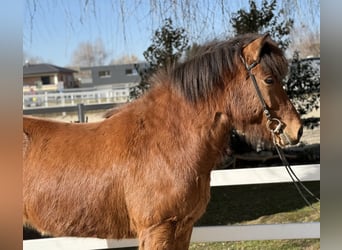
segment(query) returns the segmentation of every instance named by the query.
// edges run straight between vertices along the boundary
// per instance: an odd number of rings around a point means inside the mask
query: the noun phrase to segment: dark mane
[[[288,62],[284,55],[282,50],[277,46],[277,44],[272,41],[268,41],[270,42],[266,43],[261,52],[261,58],[260,64],[261,66],[263,71],[267,72],[267,71],[272,75],[276,77],[280,81],[285,77],[288,71]]]
[[[216,90],[224,89],[225,84],[239,74],[237,68],[241,63],[240,55],[243,48],[249,43],[262,36],[262,35],[250,33],[238,36],[228,40],[214,40],[202,45],[196,45],[189,51],[187,56],[184,61],[169,66],[166,70],[161,69],[152,76],[150,80],[153,85],[160,83],[172,84],[191,102],[197,102],[203,99],[207,99]],[[268,40],[261,52],[261,59],[260,64],[263,71],[268,72],[279,79],[283,79],[287,73],[288,69],[288,64],[286,59],[283,54],[282,50],[273,41]],[[114,109],[107,112],[103,117],[109,118],[119,110]]]
[[[244,34],[228,40],[222,41],[216,40],[207,43],[201,46],[197,46],[189,52],[189,54],[185,61],[173,66],[169,71],[169,75],[172,81],[177,84],[179,88],[189,101],[195,102],[203,98],[207,98],[216,88],[220,89],[224,88],[225,83],[223,79],[229,80],[235,77],[237,66],[240,62],[240,54],[244,46],[262,35],[256,34]],[[268,43],[262,52],[262,57],[261,64],[264,70],[265,67],[280,79],[286,75],[287,69],[287,62],[281,51],[275,43]]]

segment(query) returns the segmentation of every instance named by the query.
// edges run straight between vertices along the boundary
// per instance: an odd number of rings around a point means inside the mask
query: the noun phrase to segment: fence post
[[[48,107],[48,95],[46,91],[44,93],[44,106],[47,107]]]
[[[65,94],[61,92],[60,91],[61,103],[63,107],[65,104]]]
[[[78,119],[79,123],[84,123],[85,121],[85,108],[83,103],[79,103],[81,104],[77,104],[78,114]]]

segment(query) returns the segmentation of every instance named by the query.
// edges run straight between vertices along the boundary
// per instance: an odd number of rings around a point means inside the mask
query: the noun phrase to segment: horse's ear
[[[267,32],[266,34],[256,39],[250,43],[245,46],[242,50],[242,55],[247,63],[251,64],[251,63],[255,62],[259,62],[260,58],[260,54],[262,49],[264,45],[266,40],[269,38],[269,34]]]

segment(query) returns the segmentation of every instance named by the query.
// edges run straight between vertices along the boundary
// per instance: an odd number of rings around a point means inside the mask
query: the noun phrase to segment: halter
[[[249,66],[240,53],[240,58],[246,69],[250,78],[251,78],[258,97],[260,101],[263,108],[263,112],[267,120],[266,125],[267,129],[272,133],[273,143],[280,158],[296,188],[299,193],[307,205],[311,206],[313,208],[312,204],[308,201],[300,188],[301,187],[310,195],[318,201],[321,200],[315,196],[301,181],[294,172],[286,158],[286,157],[283,151],[276,141],[276,134],[283,139],[286,139],[288,143],[290,141],[286,134],[284,134],[282,129],[283,123],[279,119],[272,117],[268,107],[263,97],[254,75],[251,71],[260,61],[255,61],[251,64]],[[299,188],[298,183],[300,186]]]

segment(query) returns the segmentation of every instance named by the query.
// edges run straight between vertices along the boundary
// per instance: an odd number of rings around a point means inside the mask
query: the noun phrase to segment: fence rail
[[[23,95],[23,109],[25,110],[34,109],[38,107],[63,107],[74,106],[80,103],[87,104],[94,104],[117,103],[126,103],[129,99],[129,88],[122,88],[118,89],[110,89],[98,90],[86,91],[70,92],[52,93],[46,92],[42,93],[28,94],[27,93]]]
[[[320,238],[320,222],[310,222],[306,223],[292,223],[284,224],[223,226],[195,227],[191,238],[191,242],[239,241],[244,240],[262,240],[285,239],[307,239]],[[290,182],[292,181],[283,166],[277,167],[254,168],[246,169],[224,170],[211,171],[211,186],[241,185],[273,183]],[[111,248],[134,247],[139,245],[137,239],[112,240],[113,239],[80,238],[72,237],[63,237],[61,238],[54,238],[34,240],[25,240],[23,244],[23,249],[28,250],[50,249],[48,250],[66,249],[70,250],[77,249],[106,249]],[[301,165],[293,166],[293,169],[302,181],[320,181],[320,164],[314,164],[312,165]]]
[[[80,104],[67,106],[44,107],[40,107],[23,109],[23,113],[24,115],[45,114],[49,113],[76,112],[78,111],[79,105],[83,105],[81,102]],[[117,103],[103,103],[101,104],[90,104],[84,105],[84,111],[97,110],[105,110],[114,108],[119,106],[123,104]]]

